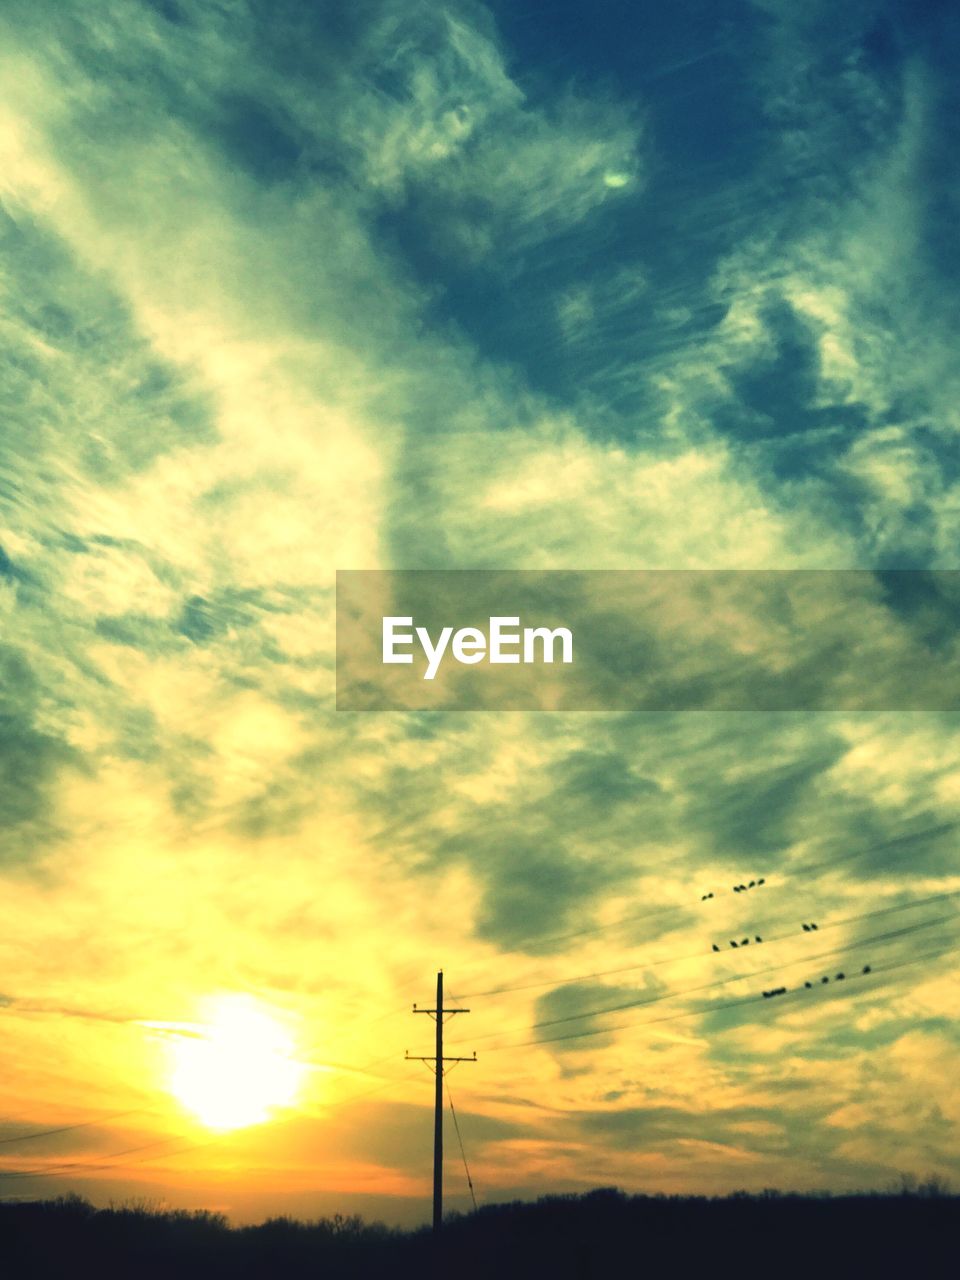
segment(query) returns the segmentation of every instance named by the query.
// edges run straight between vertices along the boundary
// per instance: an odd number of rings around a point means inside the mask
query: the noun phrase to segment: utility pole
[[[444,1063],[476,1062],[476,1051],[470,1058],[456,1057],[445,1057],[443,1053],[443,1028],[445,1019],[460,1013],[469,1013],[470,1009],[444,1008],[443,999],[443,970],[437,973],[436,1007],[432,1009],[421,1009],[414,1003],[413,1013],[432,1015],[436,1024],[435,1053],[431,1056],[420,1056],[405,1054],[405,1059],[426,1062],[435,1073],[434,1160],[433,1177],[433,1230],[435,1235],[439,1234],[442,1224],[443,1148],[443,1078],[445,1074]]]

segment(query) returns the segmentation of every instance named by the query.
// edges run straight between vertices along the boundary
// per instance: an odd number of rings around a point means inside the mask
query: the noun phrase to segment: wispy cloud
[[[475,6],[144,3],[14,3],[4,6],[0,103],[2,306],[0,789],[9,1114],[68,1124],[79,1101],[159,1107],[157,1134],[173,1118],[153,1043],[125,1025],[17,1012],[21,995],[57,1008],[190,1022],[204,994],[243,989],[298,1013],[328,1049],[349,1037],[359,1066],[396,1048],[388,1073],[404,1092],[405,1007],[443,962],[456,989],[548,984],[484,1000],[450,1032],[459,1041],[582,1012],[654,993],[684,1017],[632,1032],[628,1062],[604,1032],[580,1048],[492,1052],[464,1088],[488,1186],[532,1190],[616,1180],[653,1188],[884,1183],[895,1168],[955,1173],[953,961],[903,968],[846,999],[722,1010],[692,988],[730,976],[734,996],[758,994],[745,959],[711,951],[714,940],[789,932],[776,957],[802,974],[806,919],[836,920],[956,887],[957,749],[953,715],[347,716],[333,712],[333,582],[336,568],[951,567],[955,556],[957,459],[950,167],[952,19],[890,5],[721,7],[697,45],[688,7],[605,16],[540,59],[511,16]],[[317,1073],[309,1093],[311,1151],[337,1137],[322,1186],[407,1196],[420,1190],[422,1108],[411,1104],[388,1135],[372,1098],[333,1118],[347,1087]],[[836,927],[836,946],[869,963],[874,930],[868,921]],[[310,1185],[294,1130],[284,1136],[294,1204]],[[154,1186],[181,1195],[197,1152],[156,1172]],[[510,1099],[526,1095],[551,1108],[519,1126]],[[763,875],[767,897],[733,894],[732,885]],[[95,1176],[145,1179],[127,1165]],[[909,962],[911,937],[884,954]],[[590,977],[637,961],[632,976]]]

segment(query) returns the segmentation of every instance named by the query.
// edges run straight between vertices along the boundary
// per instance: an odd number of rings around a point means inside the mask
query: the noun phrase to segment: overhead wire
[[[897,836],[852,852],[838,854],[814,863],[801,863],[767,871],[760,877],[767,882],[764,887],[766,891],[777,891],[785,886],[775,882],[779,879],[790,880],[865,857],[886,852],[902,852],[919,842],[960,828],[960,820],[952,820]],[[632,924],[655,918],[688,913],[702,906],[706,899],[702,893],[699,898],[677,903],[662,903],[613,921],[589,925],[575,930],[544,936],[531,934],[513,945],[513,950],[521,949],[524,943],[535,944],[539,949],[552,944],[597,934],[608,934]],[[499,989],[488,992],[457,992],[457,999],[476,998],[484,994],[500,994]],[[718,894],[726,895],[734,892],[736,887],[731,886],[724,890],[713,890],[715,901]]]
[[[637,999],[526,1024],[513,1030],[518,1031],[558,1025],[646,1006],[743,981],[821,959],[827,959],[872,945],[880,945],[954,919],[955,914],[935,918],[854,942],[846,946],[785,962],[776,963],[747,973],[735,974],[675,992],[663,992]],[[500,1030],[471,1037],[471,1043],[477,1043],[504,1034],[511,1034],[510,1030]]]
[[[732,1009],[753,1005],[783,1007],[785,1002],[808,997],[806,989],[795,988],[776,1001],[765,1001],[762,996],[755,993],[745,997],[667,1014],[656,1018],[566,1033],[558,1036],[542,1037],[514,1044],[488,1046],[487,1052],[503,1052],[607,1034],[621,1030],[641,1030],[645,1027],[698,1016],[709,1016]],[[13,1178],[57,1177],[74,1172],[97,1172],[126,1167],[119,1162],[121,1157],[175,1142],[175,1137],[111,1153],[95,1164],[81,1161],[64,1162],[34,1170],[0,1170],[0,1177]],[[927,960],[938,959],[957,950],[960,944],[954,943],[907,959],[869,968],[869,973],[850,976],[856,980],[868,975],[872,979]],[[224,1135],[202,1143],[192,1143],[133,1162],[138,1164],[212,1146],[227,1140],[232,1135]],[[450,1089],[447,1083],[447,1091],[473,1203],[476,1208],[475,1194]],[[368,1090],[337,1100],[330,1105],[338,1106],[385,1090],[403,1081],[389,1080]],[[809,958],[818,959],[842,953],[867,944],[871,940],[862,940],[848,947]],[[838,996],[838,989],[834,984],[829,991],[831,998]],[[824,993],[824,988],[819,985],[812,990]],[[897,931],[898,936],[907,931]],[[844,993],[851,989],[845,986]],[[755,975],[741,975],[748,978]]]
[[[916,832],[907,833],[854,852],[833,857],[820,862],[769,872],[768,876],[781,876],[790,878],[887,850],[903,849],[919,841],[956,829],[960,824],[958,820],[934,825]],[[525,940],[540,946],[601,933],[609,933],[631,924],[665,915],[685,912],[703,902],[702,894],[699,902],[660,904],[616,921],[589,926],[564,933],[541,937],[531,935]],[[148,1020],[140,1016],[119,1015],[57,1006],[30,1005],[15,997],[2,1006],[5,1012],[80,1018],[86,1020],[107,1021],[141,1027]],[[495,987],[482,991],[454,994],[455,999],[472,999],[563,984],[626,972],[645,966],[637,965],[586,974],[557,981],[548,980]],[[360,1025],[367,1027],[408,1011],[404,1008],[395,1007],[373,1017],[362,1019]],[[420,980],[413,978],[397,987],[398,992],[412,989]],[[354,1067],[344,1064],[337,1069],[364,1071],[364,1066]],[[649,962],[658,965],[669,961],[665,959]],[[767,887],[775,890],[781,886],[772,884]],[[691,955],[677,958],[695,958]]]
[[[809,992],[804,988],[796,988],[775,1000],[766,1000],[758,993],[717,1004],[706,1005],[692,1010],[683,1010],[651,1019],[565,1033],[557,1036],[540,1037],[508,1045],[492,1045],[487,1047],[486,1053],[507,1051],[608,1034],[615,1031],[640,1029],[644,1027],[697,1016],[706,1016],[729,1009],[755,1004],[765,1007],[781,1007],[785,1000],[792,1001],[793,996],[807,998]],[[937,959],[958,949],[960,944],[954,944],[904,960],[870,968],[869,973],[851,975],[852,980],[876,976],[930,959]],[[822,992],[828,989],[818,984],[810,990]],[[832,983],[829,990],[835,992],[839,989]]]
[[[651,1019],[539,1038],[515,1044],[489,1046],[486,1052],[503,1052],[601,1035],[620,1030],[641,1030],[646,1027],[698,1016],[707,1016],[733,1009],[762,1004],[764,1008],[782,1008],[786,1002],[795,1003],[797,998],[808,998],[808,991],[796,988],[775,1001],[764,1001],[762,996],[756,994],[689,1010],[683,1010]],[[33,1170],[0,1171],[0,1177],[11,1178],[56,1177],[74,1170],[97,1172],[123,1166],[114,1163],[120,1156],[159,1145],[165,1145],[177,1139],[165,1139],[157,1142],[111,1154],[96,1165],[75,1161]],[[957,950],[960,944],[955,943],[907,959],[871,968],[869,974],[851,975],[851,979],[861,979],[866,976],[872,979],[930,959],[938,959]],[[202,1143],[193,1143],[134,1163],[213,1146],[226,1140],[230,1134]],[[447,1090],[472,1196],[474,1191],[448,1084]],[[365,1093],[379,1092],[397,1082],[389,1081]],[[839,990],[835,985],[829,988],[829,998],[836,998]],[[824,995],[825,987],[817,986],[812,990]],[[335,1105],[353,1100],[352,1096],[338,1101]],[[845,985],[843,990],[844,996],[851,989]]]
[[[474,1210],[478,1207],[473,1183],[465,1151],[458,1119],[448,1081],[445,1079],[447,1095],[457,1137],[468,1186]]]
[[[686,989],[527,1024],[523,1029],[539,1029],[642,1007],[759,976],[781,968],[791,968],[803,962],[832,957],[869,945],[880,945],[950,920],[953,916],[943,916],[859,941],[844,947],[738,975]],[[676,1019],[709,1014],[763,1001],[762,995],[753,995],[692,1010],[684,1010],[657,1018],[581,1030],[512,1044],[488,1046],[487,1052],[498,1052],[608,1034],[614,1031],[639,1028]],[[791,867],[770,874],[793,878],[885,851],[901,851],[923,840],[955,829],[960,823],[948,822],[903,835],[870,847],[815,863]],[[680,956],[659,958],[648,962],[564,978],[502,986],[457,997],[465,999],[567,985],[575,982],[616,975],[649,967],[717,953],[700,951]],[[99,1164],[75,1161],[28,1171],[0,1171],[0,1177],[56,1177],[59,1173],[79,1169],[98,1171],[121,1166],[111,1163],[122,1157],[177,1141],[174,1137],[108,1154]],[[538,946],[615,930],[636,922],[687,910],[686,904],[662,904],[611,923],[595,925],[546,938],[530,937]],[[30,1006],[13,1001],[5,1008],[25,1013],[50,1014],[141,1025],[143,1020],[62,1008]],[[923,899],[866,912],[821,926],[826,929],[866,919],[911,909],[956,896],[960,891],[946,891]],[[92,1120],[0,1139],[0,1144],[7,1145],[95,1126],[103,1121]],[[872,969],[871,974],[887,973],[932,958],[939,958],[957,949],[950,946],[936,951]],[[344,1105],[403,1083],[401,1079],[387,1079],[369,1089],[335,1100],[330,1106]],[[447,1092],[474,1206],[476,1201],[449,1084]],[[393,1057],[392,1053],[363,1066],[333,1064],[333,1069],[364,1074]],[[144,1159],[149,1160],[210,1146],[225,1140],[226,1136],[202,1143],[193,1143]],[[372,1025],[404,1011],[391,1009],[363,1023]],[[107,1120],[134,1114],[141,1109],[111,1114]],[[806,994],[799,988],[786,994],[788,998]],[[781,941],[791,934],[772,936],[768,941]],[[511,1032],[499,1031],[479,1038],[486,1039]],[[405,990],[415,985],[413,980],[399,989]],[[774,1002],[779,1007],[784,1003],[782,998]]]
[[[122,1157],[163,1146],[167,1146],[180,1140],[181,1134],[170,1137],[108,1153],[96,1162],[79,1160],[63,1161],[37,1169],[23,1170],[6,1170],[0,1167],[0,1179],[7,1178],[11,1179],[45,1177],[59,1177],[74,1171],[96,1173],[127,1167],[119,1162]],[[235,1135],[235,1130],[202,1142],[190,1142],[132,1163],[139,1164],[217,1145],[222,1145]],[[327,1104],[325,1111],[383,1092],[394,1086],[407,1084],[403,1078],[396,1078],[385,1081],[371,1088],[336,1099]],[[301,1114],[308,1114],[300,1107]]]
[[[0,1145],[6,1145],[28,1141],[75,1131],[100,1125],[116,1119],[122,1118],[143,1112],[143,1107],[112,1113],[97,1119],[51,1128],[37,1130],[22,1134],[0,1138]]]
[[[458,993],[453,997],[458,1000],[475,999],[540,989],[548,987],[555,988],[578,982],[619,975],[635,971],[698,958],[711,957],[718,953],[711,950],[697,950],[645,961],[635,964],[561,978],[545,979],[534,982],[506,985],[485,991]],[[823,931],[860,920],[912,909],[938,901],[960,896],[960,889],[946,891],[909,902],[886,907],[818,925],[818,931]],[[763,935],[762,946],[798,936],[795,929],[787,933]],[[727,954],[724,949],[719,954]]]

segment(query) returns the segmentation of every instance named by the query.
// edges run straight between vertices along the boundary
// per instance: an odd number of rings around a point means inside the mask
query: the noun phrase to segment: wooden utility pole
[[[446,1063],[454,1064],[467,1061],[476,1061],[476,1052],[470,1058],[456,1057],[445,1057],[443,1051],[443,1028],[445,1019],[460,1013],[469,1013],[470,1009],[444,1008],[443,975],[442,969],[437,975],[436,1005],[435,1009],[421,1009],[414,1003],[413,1012],[433,1016],[436,1024],[435,1053],[431,1056],[404,1055],[406,1059],[426,1062],[435,1072],[434,1159],[433,1172],[433,1230],[435,1235],[439,1233],[442,1225],[443,1153],[443,1080]]]

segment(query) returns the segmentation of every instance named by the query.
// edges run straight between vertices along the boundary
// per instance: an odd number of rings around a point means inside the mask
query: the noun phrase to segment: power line
[[[474,1210],[478,1207],[473,1185],[462,1138],[459,1124],[448,1081],[446,1085],[448,1099],[464,1167],[467,1182]]]
[[[862,857],[889,850],[901,851],[920,841],[955,830],[960,826],[960,820],[953,820],[935,825],[916,832],[904,834],[840,857],[824,860],[797,869],[805,874],[831,867],[842,862],[854,861]],[[784,874],[795,874],[794,871]]]
[[[85,1021],[106,1022],[138,1029],[146,1029],[172,1037],[204,1038],[204,1031],[188,1029],[194,1024],[202,1028],[203,1024],[170,1023],[157,1019],[148,1019],[141,1016],[115,1015],[93,1011],[57,1006],[29,1005],[17,997],[13,997],[3,1007],[5,1013],[76,1018]],[[327,1067],[340,1072],[367,1074],[374,1067],[393,1059],[395,1055],[391,1053],[367,1063],[358,1065],[339,1062],[327,1062],[299,1054],[297,1060],[311,1066]],[[368,1020],[367,1025],[372,1025],[405,1010],[391,1010],[384,1014]],[[107,1118],[115,1118],[144,1109],[138,1108],[133,1111],[115,1113]],[[56,1133],[85,1125],[63,1127],[48,1132]],[[2,1138],[0,1144],[21,1140],[14,1138]],[[48,1131],[44,1129],[33,1136],[43,1137]],[[97,1121],[85,1122],[94,1125]]]
[[[960,824],[959,820],[934,825],[916,832],[904,834],[857,851],[806,865],[766,873],[791,878],[887,850],[902,850],[920,841],[956,829]],[[524,940],[543,945],[616,930],[639,921],[683,912],[703,903],[704,895],[696,902],[658,905],[611,923],[589,926],[569,932],[541,937],[530,935]],[[58,1006],[30,1005],[24,998],[14,997],[3,1007],[9,1012],[75,1018],[92,1021],[103,1021],[141,1027],[147,1020],[140,1016],[117,1014]],[[549,981],[500,987],[455,997],[465,999],[496,995],[606,976],[643,967],[639,965],[616,970],[602,971],[554,983]],[[367,1027],[407,1011],[396,1007],[372,1018],[363,1019],[361,1025]],[[411,978],[395,989],[398,993],[412,988],[416,980]],[[714,892],[733,893],[737,886]],[[659,960],[650,963],[657,964],[668,962]],[[347,1068],[363,1071],[363,1067]]]
[[[633,1022],[526,1041],[518,1044],[489,1046],[492,1051],[507,1051],[589,1037],[619,1030],[640,1030],[645,1027],[696,1016],[704,1016],[754,1004],[767,1003],[761,995],[753,994],[718,1004],[711,1004],[690,1010],[684,1010],[639,1022]],[[95,1164],[75,1161],[33,1170],[13,1170],[0,1172],[0,1177],[12,1178],[56,1177],[73,1172],[95,1172],[122,1167],[115,1162],[122,1156],[160,1146],[166,1146],[176,1141],[174,1137],[113,1153]],[[869,974],[850,975],[855,978],[869,976],[873,979],[880,975],[890,973],[927,960],[940,958],[958,949],[958,943],[885,965],[870,968]],[[231,1135],[225,1135],[202,1143],[188,1143],[180,1147],[133,1163],[139,1163],[216,1145],[226,1140]],[[389,1080],[373,1088],[335,1101],[331,1106],[338,1106],[387,1089],[402,1082]],[[472,1197],[474,1192],[453,1102],[448,1085],[447,1091]],[[850,946],[804,959],[815,960],[846,952],[878,939],[864,939]],[[880,936],[887,940],[942,921],[938,919]],[[812,993],[798,988],[785,994],[784,1000],[775,1001],[778,1007],[786,1000],[793,1002]],[[722,981],[743,980],[770,971],[766,969]],[[86,1127],[86,1125],[61,1126],[58,1131]],[[829,996],[834,999],[838,994],[836,987],[832,985]],[[673,998],[668,994],[655,999]],[[823,988],[818,986],[813,989],[819,990],[822,996]],[[788,967],[802,962],[794,961]],[[677,996],[688,993],[673,993]],[[717,986],[723,983],[707,984]]]
[[[920,931],[955,918],[954,916],[942,916],[882,934],[859,940],[846,946],[788,962],[772,965],[743,974],[736,974],[675,992],[667,992],[621,1003],[527,1024],[512,1030],[517,1031],[553,1026],[655,1004],[742,981],[801,964],[845,954],[868,945],[879,945]],[[493,1038],[498,1035],[511,1033],[503,1030],[474,1037],[478,1041]],[[600,1034],[617,1028],[600,1028],[588,1034]],[[540,1043],[546,1041],[538,1040],[529,1043]]]
[[[180,1140],[180,1134],[137,1146],[108,1153],[97,1162],[80,1161],[60,1162],[37,1169],[25,1170],[5,1170],[0,1167],[0,1179],[11,1178],[59,1177],[72,1172],[100,1172],[123,1168],[123,1164],[117,1163],[121,1157],[162,1146],[167,1146]],[[131,1163],[139,1164],[192,1151],[201,1150],[227,1142],[233,1132],[200,1142],[187,1142],[178,1147]],[[326,1105],[325,1111],[359,1100],[407,1082],[400,1078],[387,1080],[372,1088],[337,1099]],[[300,1107],[301,1114],[310,1114]]]
[[[103,1022],[140,1028],[145,1027],[172,1030],[179,1028],[179,1034],[187,1034],[184,1023],[165,1025],[166,1020],[145,1017],[141,1014],[114,1013],[105,1011],[38,1002],[35,997],[7,996],[0,1003],[0,1010],[13,1014],[60,1017],[95,1022]],[[373,1026],[387,1019],[407,1012],[407,1007],[394,1007],[373,1017],[363,1019],[359,1025],[363,1027]],[[395,988],[395,992],[404,992],[416,984],[410,980]],[[348,1002],[343,1001],[336,1007],[344,1015],[348,1010]],[[357,1035],[349,1034],[347,1040],[359,1039]],[[351,1014],[352,1026],[356,1027],[357,1023]]]
[[[151,1142],[109,1153],[100,1161],[92,1162],[80,1160],[64,1161],[33,1170],[0,1170],[0,1178],[9,1178],[56,1177],[76,1171],[83,1171],[97,1172],[123,1166],[113,1163],[122,1157],[161,1146],[167,1146],[179,1140],[179,1135],[169,1138],[156,1140]],[[175,1154],[176,1151],[162,1154]]]
[[[367,1063],[360,1065],[311,1058],[298,1054],[295,1060],[311,1067],[327,1069],[340,1074],[359,1075],[367,1075],[377,1078],[384,1078],[372,1069],[388,1061],[393,1061],[396,1055],[394,1051]]]
[[[24,1134],[0,1139],[0,1145],[7,1145],[75,1131],[103,1124],[109,1121],[141,1113],[144,1109],[138,1108],[125,1111],[112,1113],[94,1120],[35,1131]]]
[[[960,825],[960,820],[954,820],[895,837],[850,853],[843,853],[817,862],[768,871],[762,877],[767,883],[766,887],[775,890],[784,886],[770,883],[772,876],[792,879],[885,851],[902,852],[918,842],[957,829]],[[672,904],[660,904],[612,922],[587,926],[575,930],[543,937],[530,934],[513,945],[514,952],[528,942],[534,943],[539,947],[600,933],[609,933],[635,923],[663,916],[680,914],[702,906],[706,896],[702,894],[698,899]],[[715,890],[713,896],[719,893],[734,893],[738,886],[731,886],[726,890]]]
[[[762,995],[753,994],[735,1000],[665,1015],[656,1018],[575,1032],[570,1032],[559,1036],[538,1038],[511,1045],[494,1045],[488,1047],[487,1052],[501,1052],[605,1034],[620,1030],[637,1030],[644,1027],[700,1015],[706,1015],[752,1004],[762,1004],[767,1008],[771,1002],[765,1001]],[[959,943],[901,961],[871,969],[868,975],[853,975],[859,978],[866,976],[872,977],[930,959],[937,959],[958,949]],[[787,1000],[800,996],[807,997],[806,989],[798,989],[786,994]],[[781,1000],[772,1002],[776,1008],[783,1004]],[[823,991],[824,987],[814,987],[813,990]],[[831,987],[831,992],[837,991],[835,987]]]
[[[858,941],[834,950],[737,975],[686,989],[528,1024],[522,1030],[551,1027],[650,1005],[760,976],[773,970],[836,956],[872,944],[881,945],[956,918],[949,914]],[[753,995],[654,1018],[533,1039],[521,1043],[489,1046],[497,1052],[601,1035],[699,1015],[705,1015],[760,1002],[763,996]],[[902,851],[922,840],[955,829],[959,823],[950,822],[898,837],[853,853],[778,873],[788,877],[803,875],[883,851]],[[175,1136],[109,1154],[100,1163],[70,1162],[34,1170],[0,1172],[0,1177],[56,1177],[71,1170],[92,1171],[122,1167],[114,1163],[123,1156],[170,1145],[178,1140]],[[474,996],[491,996],[583,981],[714,954],[699,952],[665,957],[638,964],[560,979],[493,988]],[[96,1021],[142,1025],[144,1020],[83,1010],[16,1002],[7,1008],[24,1013],[74,1017]],[[662,905],[608,925],[598,925],[537,941],[541,944],[615,930],[635,921],[682,911],[684,907]],[[959,889],[851,916],[819,927],[827,929],[911,909],[956,897]],[[1,1146],[93,1127],[102,1121],[93,1120],[0,1139]],[[872,973],[884,974],[933,958],[940,958],[958,948],[951,946],[876,968]],[[345,1104],[387,1090],[403,1082],[389,1078],[374,1087],[332,1102],[330,1106]],[[453,1100],[447,1084],[447,1093],[474,1208],[476,1200]],[[147,1159],[158,1159],[222,1142],[224,1137],[201,1143],[190,1143]],[[335,1063],[335,1069],[365,1073],[389,1059],[390,1055],[358,1068]],[[135,1114],[142,1108],[108,1115],[106,1121]],[[393,1014],[392,1010],[364,1022],[376,1023]],[[791,1001],[805,994],[800,988],[786,994]],[[442,1009],[442,1000],[438,997],[437,1011],[421,1010],[417,1012],[455,1012]],[[772,935],[768,941],[782,941],[792,934]],[[438,1042],[441,1042],[443,1016],[438,1017]],[[438,1094],[443,1073],[438,1074]],[[500,1030],[490,1035],[511,1034]]]
[[[483,991],[458,994],[457,999],[474,999],[547,988],[554,988],[578,982],[628,973],[643,969],[715,955],[713,951],[698,950],[659,958],[635,964],[563,978],[503,986]],[[960,896],[960,890],[951,890],[909,902],[862,913],[818,926],[819,931],[823,931],[861,920],[915,908],[950,898]],[[788,933],[764,935],[764,945],[788,939],[796,935],[795,929]]]

